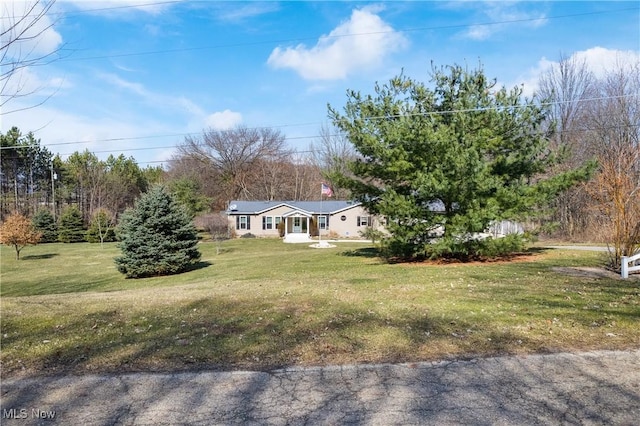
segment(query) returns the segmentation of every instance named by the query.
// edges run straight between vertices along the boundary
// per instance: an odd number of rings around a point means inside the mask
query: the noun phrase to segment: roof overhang
[[[299,209],[294,209],[283,214],[282,216],[285,217],[305,217],[309,218],[313,216],[312,213]]]

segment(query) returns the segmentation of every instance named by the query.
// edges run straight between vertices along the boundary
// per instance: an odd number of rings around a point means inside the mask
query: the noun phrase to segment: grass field
[[[21,261],[16,261],[11,247],[1,247],[1,366],[3,376],[67,373],[217,369],[264,369],[292,365],[318,365],[369,362],[402,362],[508,354],[640,347],[640,281],[596,276],[577,276],[557,271],[559,267],[593,267],[604,263],[600,253],[540,249],[511,262],[455,264],[386,264],[377,258],[375,248],[359,242],[341,243],[333,249],[313,249],[303,244],[284,244],[278,240],[231,240],[219,246],[201,242],[202,262],[188,272],[174,276],[129,280],[117,272],[112,259],[119,253],[115,244],[44,244],[23,249]]]

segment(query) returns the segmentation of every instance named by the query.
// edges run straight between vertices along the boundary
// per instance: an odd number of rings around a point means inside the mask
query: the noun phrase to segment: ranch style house
[[[230,201],[226,212],[229,222],[229,227],[240,237],[245,234],[251,234],[257,237],[283,237],[283,242],[306,242],[311,241],[311,237],[320,236],[320,238],[360,238],[360,232],[369,227],[382,228],[379,220],[368,213],[358,202],[333,200],[319,201],[241,201]]]

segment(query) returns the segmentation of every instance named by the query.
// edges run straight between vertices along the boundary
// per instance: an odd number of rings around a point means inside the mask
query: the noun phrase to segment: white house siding
[[[258,237],[279,237],[279,233],[276,222],[276,218],[282,218],[283,214],[291,210],[291,208],[287,206],[281,206],[258,214],[248,213],[240,213],[232,215],[229,215],[229,225],[238,237],[239,236],[250,233]],[[236,216],[250,216],[250,229],[236,229]],[[269,217],[272,224],[272,229],[263,229],[263,218]]]
[[[329,233],[335,233],[337,236],[346,238],[361,237],[360,232],[366,229],[367,225],[358,225],[358,217],[369,217],[371,216],[359,205],[352,208],[338,212],[331,216],[329,222]],[[374,226],[378,224],[378,221],[371,217],[371,223]]]

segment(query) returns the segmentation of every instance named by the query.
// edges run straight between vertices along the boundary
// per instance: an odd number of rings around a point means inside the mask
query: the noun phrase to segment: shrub
[[[505,256],[514,253],[521,252],[525,249],[526,239],[522,234],[511,234],[501,238],[494,238],[490,237],[485,239],[451,237],[438,239],[432,243],[428,243],[424,244],[423,256],[431,259],[442,258],[454,258],[462,260],[483,259]]]
[[[217,214],[208,214],[197,216],[194,220],[197,226],[211,235],[211,239],[215,241],[230,239],[230,230],[227,216],[221,212]]]
[[[239,237],[242,238],[255,238],[257,237],[253,234],[249,232],[250,233],[243,234]]]
[[[157,186],[141,197],[136,203],[133,209],[129,209],[123,215],[118,230],[122,255],[116,258],[115,262],[118,270],[130,278],[137,278],[158,275],[165,275],[178,273],[183,271],[193,264],[200,260],[201,255],[196,246],[198,242],[197,231],[183,207],[161,186]]]
[[[359,232],[359,233],[362,238],[370,240],[375,244],[376,241],[379,241],[383,239],[385,235],[384,232],[373,227],[369,226],[363,230]]]

